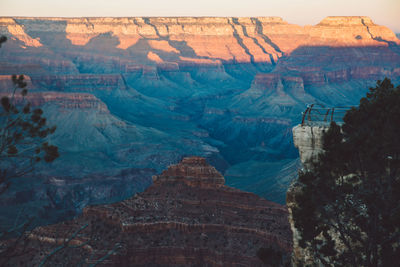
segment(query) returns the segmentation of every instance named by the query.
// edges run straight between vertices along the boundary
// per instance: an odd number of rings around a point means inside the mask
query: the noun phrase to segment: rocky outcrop
[[[323,138],[324,132],[328,130],[330,126],[320,126],[298,125],[293,128],[293,133],[294,145],[298,148],[302,165],[305,170],[309,170],[313,168],[312,162],[318,160],[318,156],[323,150]],[[312,253],[306,249],[302,248],[299,243],[301,237],[295,226],[292,216],[292,210],[297,204],[295,200],[295,197],[300,188],[297,182],[293,182],[290,186],[287,192],[287,202],[289,213],[289,220],[293,236],[293,253],[292,264],[295,266],[312,265],[316,264],[312,257]]]
[[[94,263],[104,257],[106,266],[262,266],[262,262],[256,255],[258,250],[263,247],[273,248],[277,253],[281,253],[287,259],[291,251],[291,234],[287,220],[286,208],[251,194],[225,186],[223,177],[201,157],[184,158],[179,164],[170,167],[155,179],[155,183],[145,191],[119,203],[89,207],[85,208],[83,214],[74,220],[35,229],[29,236],[30,242],[28,253],[18,258],[14,265],[18,265],[27,260],[34,266],[41,261],[66,239],[71,238],[67,246],[46,259],[46,264],[53,265],[60,261],[69,265],[75,265],[79,262]]]
[[[296,76],[284,75],[280,73],[269,73],[265,74],[264,73],[260,74],[257,74],[254,79],[252,83],[252,88],[264,90],[267,93],[273,93],[279,96],[285,96],[287,93],[295,97],[304,97],[305,93],[304,88],[304,79],[300,76]]]
[[[293,128],[293,135],[294,145],[299,151],[300,159],[304,167],[308,169],[312,167],[312,162],[318,159],[318,155],[323,151],[323,136],[324,132],[328,130],[330,126],[318,126],[298,125]]]
[[[257,87],[266,88],[276,87],[277,85],[281,80],[280,74],[278,73],[270,73],[266,74],[257,74],[255,77],[253,81],[253,85]]]
[[[0,21],[0,33],[3,34],[9,34],[15,38],[21,41],[24,45],[32,47],[41,47],[42,45],[39,39],[33,38],[28,35],[24,30],[24,27],[16,22],[13,18],[1,18]]]
[[[396,43],[395,34],[390,29],[375,24],[369,17],[361,16],[331,16],[326,18],[310,30],[310,34],[312,37],[317,36],[319,37],[324,36],[323,40],[327,43],[331,42],[334,39],[343,45],[344,44],[348,46],[362,46],[375,45],[379,42],[392,41]]]
[[[155,176],[153,179],[154,184],[161,184],[164,182],[182,182],[188,186],[201,187],[219,187],[224,185],[225,181],[224,177],[213,167],[207,163],[205,158],[197,157],[192,157],[190,158],[184,158],[179,164],[170,166],[167,170],[163,171],[160,176]]]

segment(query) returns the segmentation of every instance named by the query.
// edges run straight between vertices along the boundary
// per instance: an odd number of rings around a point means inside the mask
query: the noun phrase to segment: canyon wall
[[[56,18],[34,18],[24,17],[8,18],[2,17],[0,21],[1,33],[20,41],[22,47],[42,47],[48,45],[49,40],[42,40],[39,36],[46,33],[58,36],[62,36],[73,45],[84,47],[103,34],[109,34],[115,38],[118,49],[124,50],[134,47],[139,41],[145,41],[152,50],[150,60],[156,62],[155,57],[167,53],[176,60],[190,51],[180,50],[180,43],[184,43],[191,50],[193,56],[206,59],[218,59],[223,61],[276,63],[277,59],[292,52],[297,48],[303,46],[333,46],[337,47],[366,46],[386,46],[400,43],[395,34],[388,28],[374,24],[369,17],[327,17],[315,26],[299,26],[287,23],[279,17],[237,18],[212,17],[191,18],[187,17],[167,18]],[[55,39],[51,42],[63,41]]]
[[[278,17],[230,18],[219,17],[131,18],[54,18],[0,17],[0,34],[9,37],[0,50],[0,93],[8,93],[13,84],[8,80],[11,74],[24,74],[28,83],[29,100],[42,107],[48,124],[58,126],[50,141],[59,147],[60,158],[48,165],[39,164],[27,183],[35,183],[29,192],[17,185],[11,188],[0,204],[1,214],[10,214],[0,218],[0,225],[12,224],[17,209],[10,209],[22,194],[27,205],[36,201],[41,204],[26,210],[38,212],[45,217],[49,206],[53,210],[68,208],[70,213],[79,213],[86,204],[120,200],[135,192],[141,191],[152,183],[152,175],[158,175],[165,167],[178,162],[183,156],[194,155],[205,157],[225,176],[226,184],[251,192],[280,203],[285,203],[286,191],[300,164],[299,155],[293,144],[292,128],[301,121],[301,114],[308,104],[317,102],[326,106],[349,106],[358,104],[359,100],[377,80],[388,76],[396,85],[400,80],[400,41],[390,29],[374,23],[367,17],[327,17],[316,25],[302,26],[291,24]]]

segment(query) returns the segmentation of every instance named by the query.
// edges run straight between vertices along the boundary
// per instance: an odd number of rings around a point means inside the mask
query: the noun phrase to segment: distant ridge
[[[181,64],[209,64],[210,60],[239,63],[251,62],[255,63],[260,62],[275,64],[282,55],[288,54],[302,46],[333,46],[337,47],[360,46],[385,46],[388,42],[399,45],[400,41],[392,31],[386,27],[375,24],[369,17],[363,16],[325,17],[319,24],[311,26],[301,26],[289,23],[278,17],[112,17],[68,18],[0,17],[0,33],[20,42],[20,47],[42,47],[48,45],[50,41],[63,41],[63,37],[77,48],[86,46],[102,35],[109,34],[115,38],[115,49],[127,50],[144,41],[151,40],[148,45],[157,50],[143,55],[147,61],[159,64],[174,62]],[[179,42],[184,42],[190,50],[183,48]],[[53,37],[43,35],[52,33]],[[168,56],[162,54],[167,51]]]

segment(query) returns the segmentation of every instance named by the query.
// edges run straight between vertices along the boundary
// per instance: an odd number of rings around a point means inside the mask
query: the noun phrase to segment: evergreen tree
[[[382,81],[378,81],[376,87],[370,89],[366,96],[360,100],[359,106],[348,111],[344,118],[342,126],[332,123],[329,129],[324,135],[324,153],[320,154],[319,160],[314,162],[313,168],[299,174],[299,187],[294,196],[295,205],[292,210],[292,214],[295,225],[301,235],[300,246],[311,251],[314,258],[324,265],[331,266],[394,266],[400,262],[400,107],[400,86],[395,88],[389,79],[386,78]]]
[[[0,36],[0,48],[1,46],[4,42],[6,42],[7,38],[6,36]]]

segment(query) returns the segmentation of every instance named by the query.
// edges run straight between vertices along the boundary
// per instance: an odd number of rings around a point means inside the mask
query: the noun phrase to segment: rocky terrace
[[[28,236],[29,245],[23,254],[14,261],[9,261],[10,265],[24,266],[27,261],[35,265],[43,262],[45,266],[55,266],[61,263],[73,266],[97,263],[102,266],[261,266],[262,262],[256,255],[260,248],[272,248],[288,260],[292,249],[291,232],[288,222],[286,207],[270,202],[255,195],[225,186],[223,176],[203,158],[192,157],[183,159],[179,164],[171,166],[160,175],[154,177],[154,184],[145,191],[124,201],[112,204],[86,207],[82,215],[73,220],[53,225],[37,228]]]

